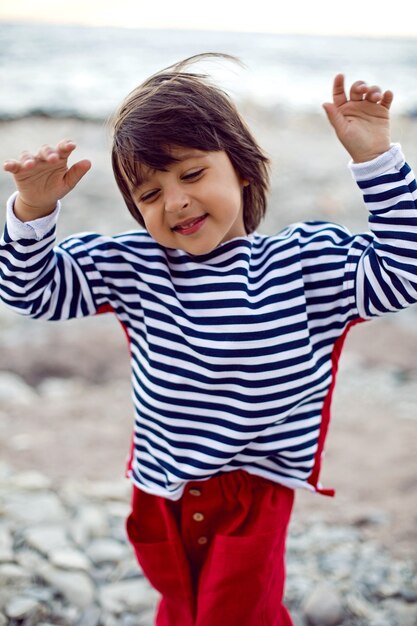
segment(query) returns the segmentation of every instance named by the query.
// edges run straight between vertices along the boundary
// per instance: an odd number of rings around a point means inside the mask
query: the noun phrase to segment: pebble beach
[[[128,353],[122,330],[110,315],[58,324],[32,321],[17,317],[0,304],[0,626],[152,626],[157,596],[143,577],[128,546],[123,524],[129,509],[129,483],[123,476],[132,425]],[[296,626],[417,626],[417,357],[417,308],[412,309],[353,329],[348,337],[341,362],[333,405],[333,416],[322,477],[325,486],[337,488],[335,499],[299,492],[288,544],[286,601]],[[246,102],[241,109],[272,161],[271,208],[259,232],[274,233],[293,221],[318,218],[343,223],[353,231],[367,230],[366,217],[359,194],[346,166],[348,159],[322,114],[291,114],[281,110],[259,111]],[[36,150],[39,145],[67,137],[77,142],[79,158],[91,158],[94,168],[63,203],[58,238],[74,232],[93,230],[109,234],[135,228],[112,179],[109,156],[110,132],[106,123],[64,118],[29,117],[0,123],[0,161],[17,156],[22,149]],[[417,168],[417,118],[394,115],[392,139],[401,143],[410,164]],[[3,204],[13,189],[12,178],[0,172]]]

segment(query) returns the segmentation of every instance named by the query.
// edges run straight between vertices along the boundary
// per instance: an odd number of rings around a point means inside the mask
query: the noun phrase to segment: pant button
[[[202,493],[200,489],[192,488],[190,489],[189,490],[189,494],[193,496],[201,496],[201,492]]]
[[[192,517],[194,521],[200,522],[204,520],[204,515],[201,513],[198,512],[194,513]]]
[[[207,544],[208,540],[208,538],[204,536],[200,536],[197,541],[199,545],[203,545]]]

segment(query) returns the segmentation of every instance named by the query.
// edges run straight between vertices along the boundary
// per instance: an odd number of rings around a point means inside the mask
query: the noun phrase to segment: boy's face
[[[246,235],[243,218],[243,186],[249,183],[240,180],[225,151],[204,151],[183,147],[172,147],[171,154],[179,160],[169,165],[166,171],[145,169],[145,180],[140,186],[132,191],[132,197],[142,216],[147,230],[156,241],[165,247],[180,249],[194,255],[206,254],[223,242],[233,238]]]

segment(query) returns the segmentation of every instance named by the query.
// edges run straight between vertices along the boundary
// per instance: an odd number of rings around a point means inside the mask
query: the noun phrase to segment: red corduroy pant
[[[148,494],[134,487],[131,513],[127,521],[127,533],[143,572],[151,584],[162,595],[156,617],[156,626],[269,626],[294,626],[289,614],[283,603],[285,573],[284,556],[286,535],[294,498],[294,491],[238,469],[204,481],[189,482],[181,499],[176,502]]]

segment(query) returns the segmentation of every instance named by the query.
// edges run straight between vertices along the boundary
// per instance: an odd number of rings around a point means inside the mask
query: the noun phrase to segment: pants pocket
[[[285,539],[285,528],[276,531],[248,536],[215,536],[201,574],[199,592],[199,603],[197,609],[197,626],[211,626],[217,623],[226,623],[231,626],[291,626],[291,621],[286,610],[282,605],[285,575],[284,557]],[[237,594],[237,580],[239,593]]]
[[[157,626],[192,626],[194,622],[194,599],[192,593],[190,573],[184,554],[179,550],[174,541],[169,540],[154,542],[141,541],[141,536],[132,513],[126,520],[126,529],[129,540],[133,547],[136,557],[145,576],[151,584],[162,596],[158,609],[156,621]]]
[[[173,594],[177,592],[181,589],[180,577],[173,576],[173,572],[178,570],[177,558],[173,542],[169,540],[154,542],[143,541],[132,513],[127,519],[126,525],[126,529],[129,540],[132,545],[139,563],[145,575],[154,588],[158,590],[162,595]]]

